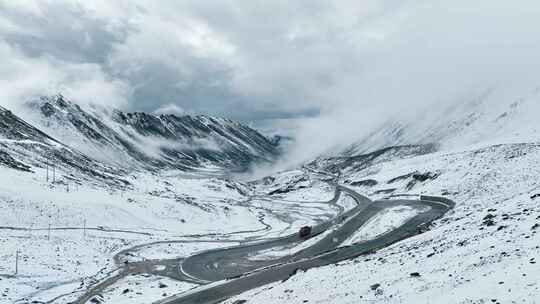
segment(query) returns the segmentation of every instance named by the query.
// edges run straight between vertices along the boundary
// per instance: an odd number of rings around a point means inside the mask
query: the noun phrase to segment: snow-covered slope
[[[288,280],[265,286],[230,299],[228,303],[503,303],[509,302],[532,303],[540,297],[539,275],[540,181],[540,125],[537,120],[539,90],[521,96],[490,90],[469,101],[442,110],[422,119],[394,121],[385,125],[340,153],[319,158],[300,169],[283,172],[247,184],[208,176],[208,169],[241,169],[251,162],[271,160],[277,152],[276,146],[255,131],[234,122],[205,116],[182,117],[113,111],[78,106],[59,96],[34,101],[25,117],[31,124],[0,107],[0,204],[7,207],[0,217],[0,256],[7,262],[0,265],[0,303],[35,300],[66,304],[115,271],[114,257],[118,254],[133,263],[147,259],[186,257],[200,250],[235,245],[242,241],[286,235],[305,225],[312,225],[335,216],[355,202],[341,201],[326,203],[334,194],[333,186],[322,181],[331,178],[373,199],[435,195],[448,197],[457,203],[456,207],[433,224],[427,232],[353,260],[297,273]],[[103,292],[105,303],[149,303],[196,286],[180,284],[162,277],[128,276]],[[371,238],[404,223],[414,211],[399,209],[380,214],[362,227],[348,243]],[[44,180],[54,162],[58,179],[54,182]],[[17,248],[24,262],[13,277]],[[131,247],[130,256],[120,254]]]
[[[382,148],[400,145],[423,144],[437,144],[442,149],[459,149],[466,146],[475,145],[488,145],[500,143],[540,142],[540,126],[538,122],[538,113],[540,113],[540,87],[528,87],[520,86],[519,88],[499,89],[489,89],[465,99],[461,102],[455,102],[450,105],[432,105],[427,109],[417,111],[415,115],[411,115],[397,119],[393,118],[377,128],[370,134],[362,138],[347,148],[342,154],[346,156],[356,155],[374,151]]]
[[[33,167],[34,173],[0,166],[0,292],[0,304],[37,302],[69,303],[93,284],[117,268],[112,257],[123,249],[141,244],[180,240],[204,240],[173,248],[169,242],[151,249],[154,255],[184,256],[211,246],[227,246],[235,243],[228,239],[237,235],[237,239],[266,233],[266,227],[258,213],[258,209],[243,205],[250,190],[242,184],[220,179],[202,177],[194,179],[153,175],[142,173],[127,177],[131,186],[127,188],[109,187],[105,184],[70,184],[45,182],[45,168]],[[15,267],[17,251],[20,256],[17,272]],[[171,289],[167,292],[176,292],[171,283]],[[209,243],[213,238],[221,240]],[[168,290],[160,287],[161,292]]]
[[[61,143],[23,120],[8,110],[0,107],[0,169],[5,171],[5,167],[34,173],[37,169],[45,169],[45,175],[39,177],[52,182],[80,184],[89,181],[124,187],[130,184],[122,177],[126,172],[117,168],[109,166],[93,159],[84,154]]]
[[[27,120],[59,141],[99,160],[109,164],[125,168],[166,169],[180,169],[184,170],[211,165],[234,170],[243,170],[255,162],[269,162],[278,155],[279,150],[273,142],[256,131],[239,123],[227,119],[204,116],[192,116],[156,115],[144,113],[125,113],[120,111],[89,106],[81,107],[60,95],[33,100],[27,103],[28,110],[22,113]]]
[[[540,297],[540,269],[538,262],[540,258],[540,204],[540,144],[523,143],[498,145],[458,152],[440,152],[381,160],[359,169],[342,171],[341,182],[374,199],[402,195],[417,197],[421,194],[446,196],[457,203],[456,208],[436,222],[429,231],[376,252],[334,265],[299,272],[287,281],[268,285],[235,297],[225,303],[267,304],[276,303],[334,303],[338,304],[367,303],[536,303]],[[386,224],[380,222],[378,226],[366,225],[359,231],[360,235],[371,235]]]
[[[529,90],[487,90],[471,100],[438,109],[433,109],[411,119],[391,120],[339,153],[323,156],[306,165],[314,172],[328,172],[336,176],[340,182],[373,199],[417,198],[421,195],[437,195],[449,198],[458,203],[454,209],[432,225],[429,231],[376,252],[334,265],[298,272],[288,280],[268,285],[245,293],[230,299],[225,303],[335,303],[339,304],[366,303],[540,303],[540,270],[538,262],[540,258],[540,204],[540,132],[540,88]],[[359,236],[373,235],[385,227],[400,225],[398,220],[386,219],[382,216],[377,224],[367,224],[358,231]]]

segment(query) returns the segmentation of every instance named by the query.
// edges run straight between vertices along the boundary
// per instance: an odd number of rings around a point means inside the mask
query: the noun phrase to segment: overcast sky
[[[358,72],[362,64],[361,45],[381,37],[362,29],[362,24],[396,8],[387,0],[358,2],[306,1],[73,1],[53,0],[49,1],[0,1],[0,51],[3,58],[9,58],[1,67],[6,73],[15,72],[8,81],[21,83],[4,94],[15,100],[42,91],[64,91],[75,99],[112,104],[132,110],[152,111],[160,108],[169,110],[216,114],[244,120],[313,116],[318,115],[323,101],[319,93],[335,86],[342,78]]]
[[[540,2],[536,0],[509,1],[505,0],[343,0],[339,1],[305,0],[292,1],[162,0],[22,1],[0,0],[0,103],[9,106],[33,96],[60,92],[77,101],[108,104],[128,110],[156,111],[160,113],[198,113],[218,115],[253,123],[271,122],[289,130],[300,126],[298,135],[306,145],[341,141],[362,132],[369,123],[397,113],[415,113],[430,106],[465,98],[487,88],[537,79],[540,60]],[[321,140],[314,144],[312,136],[320,136]]]

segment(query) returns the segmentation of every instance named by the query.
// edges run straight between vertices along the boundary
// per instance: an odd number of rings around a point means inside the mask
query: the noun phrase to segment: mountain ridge
[[[524,85],[519,88],[486,89],[460,102],[454,102],[450,104],[432,105],[427,108],[418,108],[412,116],[399,118],[391,118],[378,125],[370,132],[348,145],[336,154],[342,156],[354,156],[369,153],[381,149],[394,146],[435,144],[441,149],[453,149],[476,145],[489,145],[495,143],[505,143],[536,142],[540,141],[540,130],[536,126],[536,114],[540,109],[540,87]]]
[[[66,181],[70,180],[78,182],[89,181],[124,187],[130,185],[124,177],[135,171],[157,173],[164,170],[178,170],[182,172],[208,169],[218,175],[244,171],[256,163],[272,162],[281,152],[278,146],[272,141],[251,128],[231,120],[201,115],[195,116],[156,115],[141,112],[127,113],[114,109],[107,109],[93,106],[83,107],[59,95],[30,100],[18,114],[0,106],[0,165],[21,171],[32,172],[34,167],[43,169],[55,167],[58,171],[59,180]]]
[[[82,107],[68,100],[60,94],[27,101],[24,117],[46,133],[66,144],[111,165],[132,169],[173,169],[190,170],[198,167],[213,166],[232,169],[234,171],[244,171],[254,162],[271,162],[279,155],[280,150],[272,141],[249,127],[227,119],[202,115],[192,116],[178,116],[171,114],[163,114],[159,115],[141,112],[127,112],[95,106]]]

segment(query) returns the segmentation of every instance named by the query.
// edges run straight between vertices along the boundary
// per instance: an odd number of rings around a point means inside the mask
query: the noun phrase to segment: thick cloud
[[[56,2],[45,3],[15,2],[0,3],[0,71],[1,76],[0,83],[0,103],[13,109],[23,102],[36,96],[55,94],[59,92],[82,103],[93,103],[123,107],[128,105],[130,94],[130,87],[126,81],[107,72],[103,63],[112,48],[112,43],[119,40],[122,32],[110,24],[101,22],[98,18],[90,16],[79,5]]]
[[[0,9],[4,23],[0,26],[0,35],[5,44],[16,48],[29,59],[48,58],[71,64],[89,63],[98,65],[109,78],[121,80],[129,85],[130,93],[128,105],[130,109],[151,111],[167,104],[175,104],[190,111],[221,115],[243,120],[313,116],[326,102],[320,94],[356,72],[362,58],[357,45],[376,38],[376,34],[366,32],[357,37],[353,30],[357,25],[390,9],[392,1],[343,1],[336,3],[324,1],[302,1],[294,3],[287,1],[251,1],[247,2],[217,1],[208,2],[200,1],[27,1],[22,4],[13,2],[1,4]]]
[[[540,40],[536,39],[540,21],[540,4],[533,0],[524,0],[517,3],[502,0],[454,1],[400,0],[329,1],[323,0],[289,1],[180,1],[106,0],[84,1],[66,0],[11,2],[0,4],[0,45],[5,59],[0,65],[6,80],[2,81],[3,100],[15,101],[30,94],[42,94],[60,87],[82,100],[98,99],[133,110],[158,111],[180,109],[187,112],[221,115],[266,126],[294,128],[299,141],[293,154],[306,158],[305,150],[315,154],[331,146],[348,142],[359,137],[377,123],[394,116],[414,116],[427,109],[439,109],[441,105],[470,98],[489,88],[535,82],[539,75]],[[37,71],[27,77],[28,71]]]
[[[125,82],[112,78],[104,72],[99,65],[88,63],[73,63],[46,56],[34,57],[26,57],[21,50],[4,42],[0,41],[0,57],[5,59],[0,63],[0,89],[0,105],[6,106],[11,109],[17,109],[23,102],[38,96],[55,94],[59,92],[82,103],[90,103],[120,107],[126,106],[129,94],[129,87]]]

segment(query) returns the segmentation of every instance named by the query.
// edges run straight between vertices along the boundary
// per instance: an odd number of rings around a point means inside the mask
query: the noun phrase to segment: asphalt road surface
[[[184,258],[146,260],[135,262],[125,262],[142,248],[150,247],[153,245],[179,243],[233,243],[250,244],[242,247],[263,248],[274,248],[283,244],[294,245],[305,241],[296,234],[278,238],[267,239],[262,243],[259,241],[255,247],[252,243],[256,236],[247,237],[243,242],[233,241],[229,241],[225,239],[213,240],[208,240],[207,237],[216,237],[219,235],[209,234],[206,235],[191,235],[189,240],[177,240],[161,241],[139,245],[129,248],[123,250],[114,256],[114,262],[117,267],[116,271],[94,285],[72,303],[74,304],[101,303],[100,299],[105,291],[117,282],[130,275],[135,274],[147,274],[171,278],[175,280],[188,282],[198,284],[205,284],[211,281],[200,278],[192,277],[182,271],[182,266],[189,265],[184,263]],[[340,198],[342,194],[342,188],[337,185],[334,196],[330,201],[314,203],[325,203],[339,210],[340,217],[327,220],[321,219],[319,224],[314,226],[312,235],[319,234],[328,230],[339,222],[339,218],[343,218],[353,213],[353,210],[347,212],[344,207],[338,204]],[[239,231],[225,235],[230,236],[235,234],[252,233],[270,230],[273,228],[264,222],[264,217],[258,219],[265,227],[261,229],[246,231]],[[266,208],[262,208],[266,214],[270,214],[286,223],[292,224],[289,218]],[[354,209],[367,205],[372,202],[367,198],[359,195],[356,200],[359,206]],[[299,202],[293,205],[297,207],[308,204],[312,204],[315,202]],[[240,204],[247,206],[251,205],[252,198]],[[232,272],[234,275],[243,274],[243,272],[237,270]],[[260,263],[244,269],[255,269]],[[68,296],[70,293],[58,297]],[[213,280],[216,278],[209,278]]]
[[[357,203],[356,207],[342,214],[337,218],[314,227],[312,237],[325,232],[322,238],[312,245],[292,254],[274,259],[254,259],[258,252],[273,248],[279,248],[303,241],[298,234],[288,236],[254,244],[207,251],[187,258],[179,262],[177,271],[192,281],[203,283],[217,282],[190,292],[170,297],[156,302],[162,304],[217,303],[246,291],[274,282],[286,279],[293,275],[300,269],[304,270],[335,263],[375,251],[425,231],[433,221],[441,217],[455,205],[452,201],[438,197],[423,196],[418,200],[383,200],[373,202],[350,189],[341,186],[337,186],[335,201],[343,194],[353,197]],[[397,206],[407,206],[418,209],[419,213],[398,227],[373,239],[344,247],[337,247],[372,218],[385,209]]]

